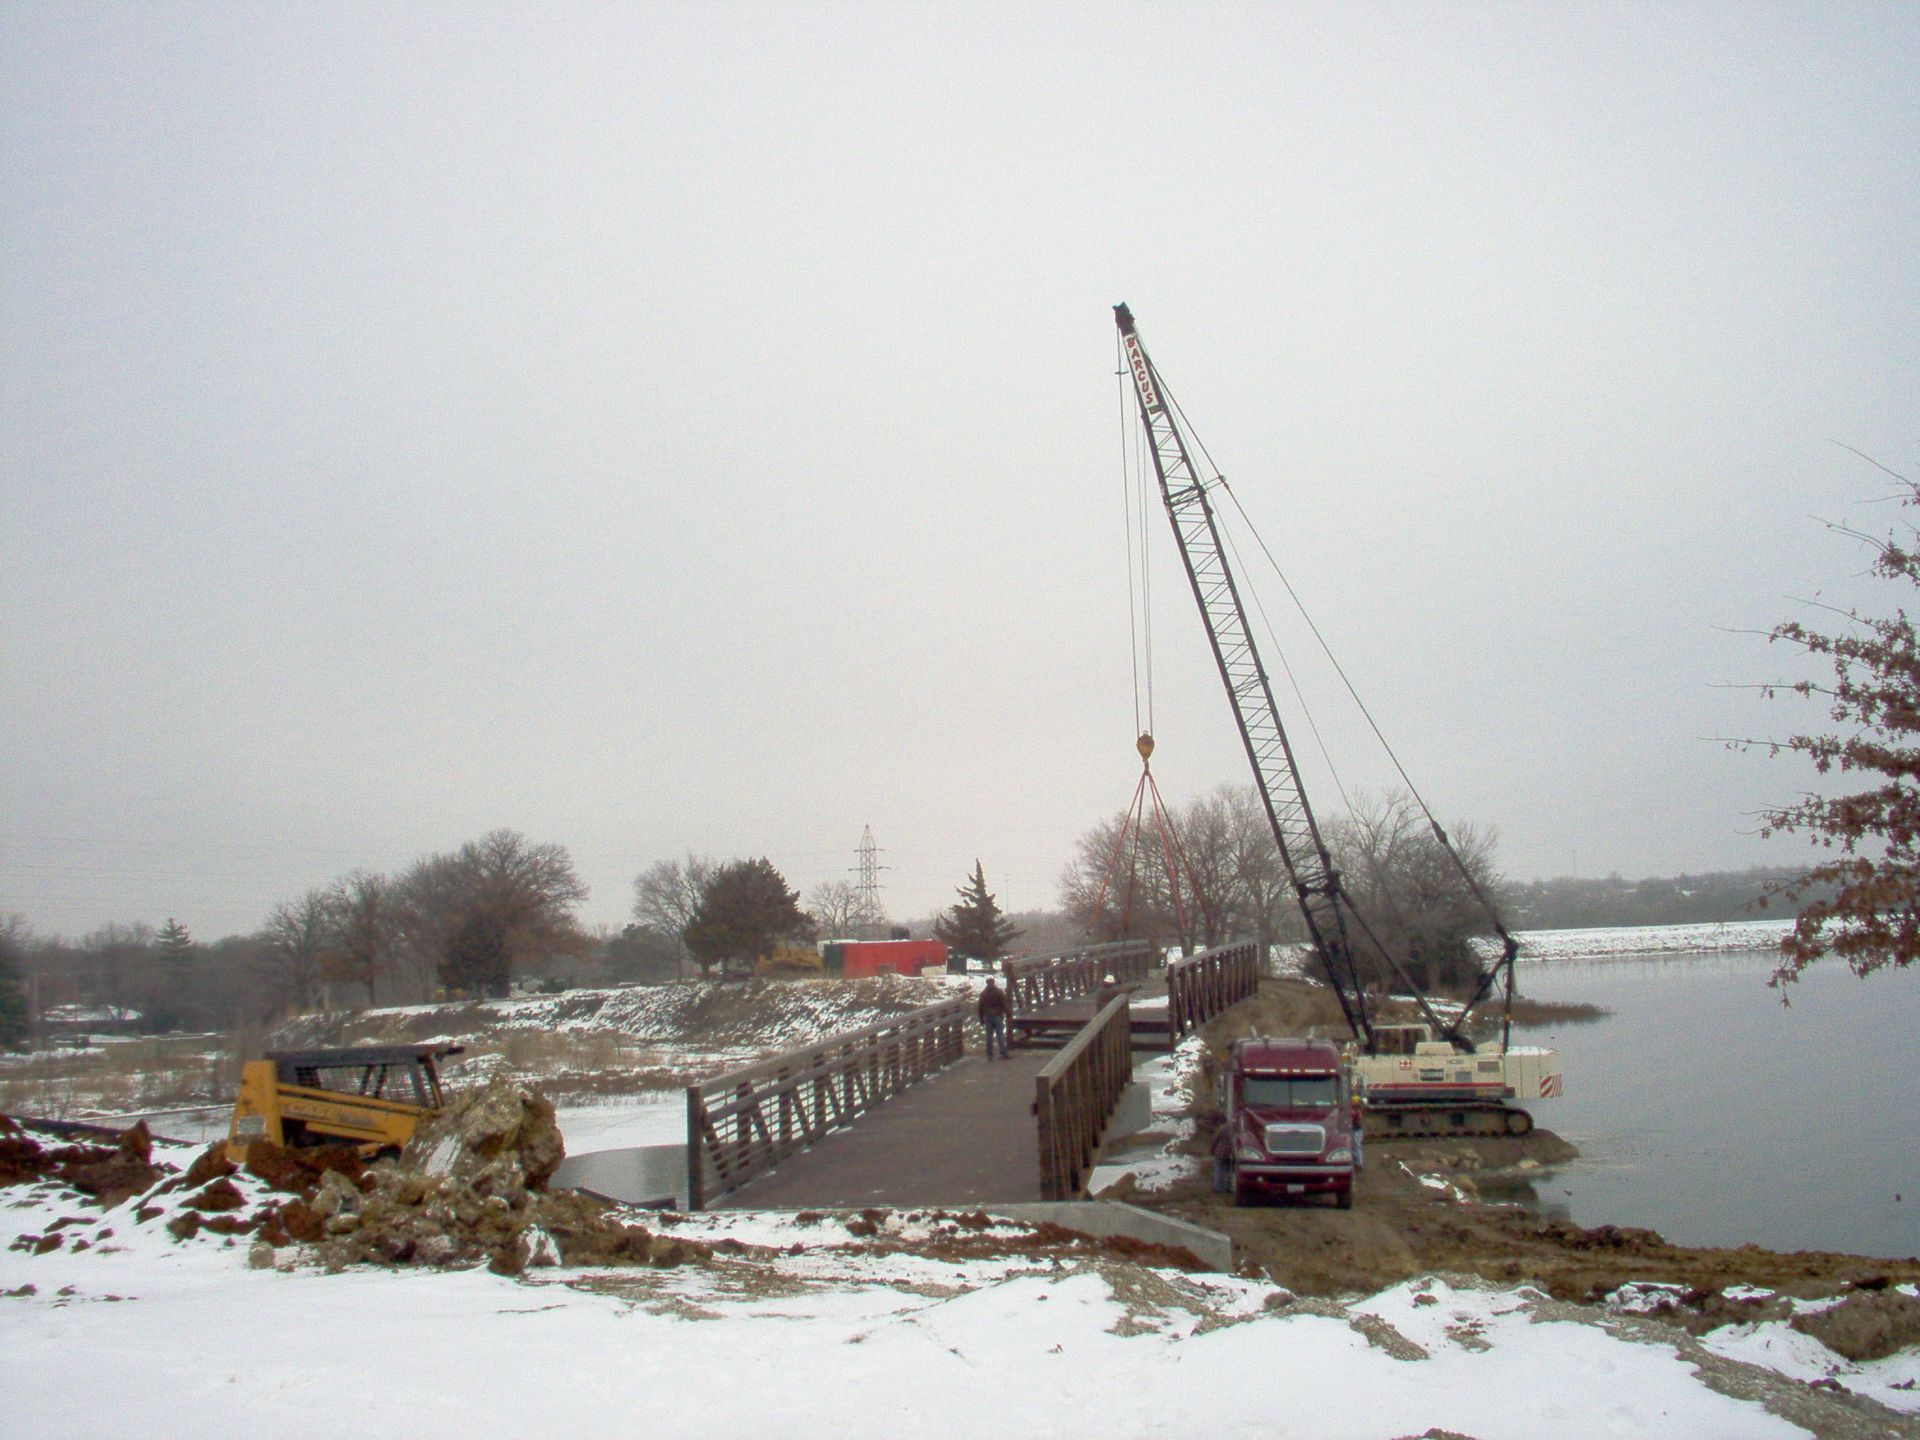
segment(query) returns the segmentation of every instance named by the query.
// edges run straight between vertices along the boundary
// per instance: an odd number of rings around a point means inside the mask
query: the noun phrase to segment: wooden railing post
[[[688,1119],[687,1124],[686,1166],[688,1179],[688,1206],[690,1211],[696,1211],[703,1208],[705,1199],[705,1149],[703,1137],[705,1115],[703,1099],[699,1087],[688,1087],[686,1091]]]

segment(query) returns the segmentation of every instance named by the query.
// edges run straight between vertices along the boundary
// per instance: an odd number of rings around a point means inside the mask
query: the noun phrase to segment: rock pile
[[[547,1187],[565,1152],[551,1103],[511,1078],[500,1077],[465,1095],[423,1125],[399,1158],[366,1164],[353,1146],[286,1148],[256,1139],[236,1165],[225,1142],[213,1143],[183,1172],[153,1161],[151,1136],[142,1123],[102,1144],[46,1144],[14,1120],[0,1115],[0,1185],[51,1182],[71,1186],[109,1210],[132,1198],[133,1225],[161,1224],[179,1242],[201,1235],[252,1239],[251,1263],[271,1266],[288,1246],[332,1268],[358,1263],[463,1267],[483,1265],[511,1275],[536,1264],[670,1266],[711,1258],[711,1246],[660,1236],[643,1226],[624,1222],[603,1201]],[[65,1230],[89,1223],[75,1216],[42,1235],[23,1236],[15,1245],[41,1254],[74,1240],[75,1250],[91,1243]]]
[[[144,1192],[160,1181],[166,1172],[152,1161],[152,1137],[143,1122],[120,1134],[112,1144],[45,1145],[11,1117],[0,1115],[0,1185],[55,1180],[86,1194],[104,1208],[111,1208],[130,1196]]]
[[[335,1268],[357,1263],[462,1267],[484,1264],[509,1275],[534,1265],[622,1264],[673,1265],[710,1256],[709,1247],[662,1237],[613,1217],[605,1205],[581,1194],[545,1188],[565,1152],[551,1103],[508,1077],[497,1077],[422,1125],[400,1158],[363,1167],[350,1156],[318,1159],[322,1152],[283,1150],[260,1141],[248,1147],[245,1170],[294,1198],[271,1205],[256,1218],[254,1264],[272,1264],[277,1247],[303,1241],[319,1261]],[[215,1149],[204,1160],[208,1199],[228,1163]]]

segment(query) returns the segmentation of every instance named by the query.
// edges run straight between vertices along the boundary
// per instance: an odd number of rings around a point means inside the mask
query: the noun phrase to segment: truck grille
[[[1275,1156],[1319,1156],[1325,1148],[1326,1138],[1324,1126],[1314,1124],[1272,1124],[1265,1127],[1264,1142],[1268,1153]]]

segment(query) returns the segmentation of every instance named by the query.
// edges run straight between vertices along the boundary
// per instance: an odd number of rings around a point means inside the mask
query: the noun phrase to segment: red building
[[[837,973],[846,978],[860,978],[887,973],[918,977],[926,967],[945,968],[948,956],[946,944],[933,940],[849,941],[827,946],[826,961],[829,973]],[[833,962],[835,948],[839,953],[840,963],[837,968]]]

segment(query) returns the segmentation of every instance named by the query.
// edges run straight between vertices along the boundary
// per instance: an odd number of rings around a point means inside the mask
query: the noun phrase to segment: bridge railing
[[[1146,941],[1125,941],[1034,957],[1012,957],[1002,962],[1013,1015],[1032,1013],[1059,1002],[1096,991],[1105,975],[1113,974],[1119,983],[1128,984],[1146,980],[1158,955],[1157,947]]]
[[[1253,942],[1243,942],[1215,948],[1167,964],[1166,973],[1169,1038],[1175,1044],[1232,1005],[1254,994],[1257,987],[1259,947]]]
[[[962,1058],[965,1027],[974,1007],[971,998],[964,997],[932,1005],[713,1077],[686,1089],[689,1209],[696,1210],[741,1186],[870,1108]]]
[[[1121,995],[1106,1005],[1036,1077],[1036,1113],[1042,1200],[1057,1201],[1077,1198],[1085,1184],[1101,1136],[1132,1079],[1131,1021],[1127,996]]]

